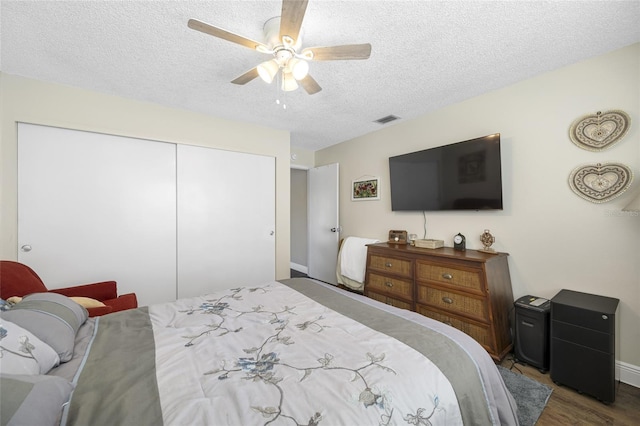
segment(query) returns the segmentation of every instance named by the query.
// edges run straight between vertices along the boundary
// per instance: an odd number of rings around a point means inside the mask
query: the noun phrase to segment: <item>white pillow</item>
[[[0,317],[10,321],[31,332],[41,340],[55,350],[59,357],[61,362],[66,362],[72,359],[74,351],[75,337],[80,326],[86,321],[88,314],[86,309],[64,295],[53,293],[33,293],[24,297],[22,301],[12,306],[10,310],[0,313]]]
[[[55,350],[27,330],[1,317],[0,322],[0,373],[6,374],[23,375],[32,375],[45,374],[60,363],[60,359]]]

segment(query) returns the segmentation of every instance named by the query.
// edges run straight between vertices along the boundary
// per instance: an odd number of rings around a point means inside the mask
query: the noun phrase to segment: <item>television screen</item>
[[[500,134],[496,133],[488,136],[392,157],[389,158],[392,211],[479,210],[503,209],[501,169]]]

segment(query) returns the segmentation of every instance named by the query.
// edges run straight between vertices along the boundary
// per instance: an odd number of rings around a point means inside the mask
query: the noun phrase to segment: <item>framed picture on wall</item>
[[[379,177],[367,177],[365,178],[360,178],[352,181],[352,195],[351,197],[352,201],[363,201],[378,200],[380,199],[379,192]]]

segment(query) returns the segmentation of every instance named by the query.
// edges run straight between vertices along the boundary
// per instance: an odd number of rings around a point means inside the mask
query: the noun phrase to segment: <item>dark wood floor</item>
[[[535,426],[568,425],[640,425],[640,389],[624,383],[619,383],[617,388],[616,399],[614,403],[607,405],[590,396],[584,395],[564,386],[559,386],[552,382],[549,373],[540,373],[536,368],[513,362],[512,357],[508,356],[500,364],[507,369],[513,366],[512,371],[521,373],[539,382],[550,386],[553,391],[548,403]]]

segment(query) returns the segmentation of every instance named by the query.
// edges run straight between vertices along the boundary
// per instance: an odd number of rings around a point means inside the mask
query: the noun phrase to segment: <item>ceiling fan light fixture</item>
[[[286,92],[295,90],[299,87],[298,86],[296,79],[293,77],[292,73],[283,71],[282,74],[282,84],[281,89]]]
[[[282,42],[285,48],[293,48],[295,43],[295,41],[289,36],[286,35],[282,37]]]
[[[268,47],[264,45],[257,45],[256,48],[257,51],[261,53],[269,54],[273,54],[273,50]]]
[[[302,45],[303,33],[302,23],[306,12],[308,0],[282,0],[281,16],[276,16],[266,21],[263,26],[264,42],[260,42],[206,23],[190,18],[187,24],[189,28],[254,50],[260,53],[273,55],[272,59],[253,68],[231,81],[232,84],[243,85],[259,77],[269,85],[275,78],[277,91],[288,91],[297,90],[299,81],[300,86],[310,95],[317,93],[322,90],[318,83],[309,73],[309,61],[361,60],[369,58],[371,53],[371,44],[367,43],[305,48],[301,49]]]
[[[314,53],[312,50],[308,49],[304,49],[300,54],[299,56],[306,60],[313,60],[314,58]]]
[[[272,82],[279,69],[279,65],[276,61],[272,59],[273,60],[266,61],[260,64],[257,68],[258,73],[262,80],[269,84]]]
[[[296,58],[292,58],[288,63],[288,67],[291,73],[296,80],[301,80],[307,76],[309,71],[309,64],[304,60]]]

